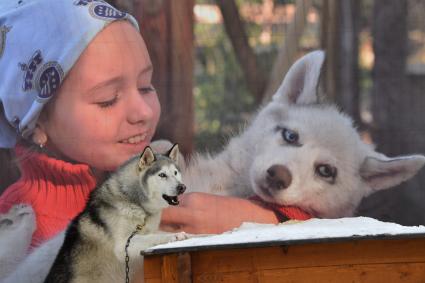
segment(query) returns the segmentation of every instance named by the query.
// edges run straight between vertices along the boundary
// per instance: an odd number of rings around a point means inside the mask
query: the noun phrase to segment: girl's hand
[[[239,226],[244,222],[269,223],[278,224],[278,219],[274,212],[263,207],[249,200],[232,197],[227,197],[201,193],[187,193],[179,197],[180,204],[177,206],[172,206],[163,210],[160,229],[171,232],[182,231],[195,234],[213,234],[225,232]]]

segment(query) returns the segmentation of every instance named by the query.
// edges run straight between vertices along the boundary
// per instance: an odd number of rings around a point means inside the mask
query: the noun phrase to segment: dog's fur
[[[32,235],[35,230],[35,215],[33,210],[30,206],[18,204],[12,207],[6,214],[0,215],[0,279],[6,276],[14,271],[18,265],[23,259],[27,253],[27,249],[31,242]],[[15,244],[19,242],[19,245]]]
[[[267,201],[285,205],[297,206],[317,217],[330,218],[349,216],[353,215],[362,198],[374,192],[394,186],[412,177],[425,164],[425,157],[421,155],[402,156],[394,158],[390,158],[373,150],[373,146],[363,142],[353,126],[350,118],[342,113],[334,106],[320,103],[316,94],[324,55],[320,50],[303,57],[292,66],[271,102],[261,108],[251,124],[238,136],[232,138],[225,150],[215,156],[197,156],[184,168],[183,181],[191,192],[197,191],[223,195],[246,197],[256,194]],[[27,258],[16,273],[4,282],[40,282],[40,280],[30,281],[28,276],[21,280],[23,274],[45,274],[46,265],[50,267],[61,238],[50,241]],[[34,264],[40,257],[37,253],[46,255],[46,264]],[[164,147],[164,143],[154,145],[160,148]]]
[[[177,163],[179,154],[177,144],[166,155],[154,154],[150,147],[146,148],[141,156],[132,158],[111,175],[104,183],[93,191],[83,212],[78,215],[68,226],[62,246],[59,251],[47,277],[44,282],[48,283],[53,282],[58,283],[73,282],[77,283],[102,282],[118,282],[125,279],[125,248],[127,240],[138,225],[142,225],[141,231],[132,240],[128,249],[132,267],[136,263],[140,263],[142,259],[140,252],[149,247],[159,244],[179,239],[182,234],[159,233],[158,229],[162,210],[169,205],[178,205],[177,195],[182,194],[185,189]]]

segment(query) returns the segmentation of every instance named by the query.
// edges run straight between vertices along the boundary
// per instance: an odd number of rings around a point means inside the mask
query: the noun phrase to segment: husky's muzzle
[[[162,196],[165,201],[170,205],[174,205],[174,206],[179,204],[178,197],[176,196],[183,194],[186,189],[186,186],[183,184],[179,184],[176,188],[177,195],[173,196],[171,196],[164,194]]]

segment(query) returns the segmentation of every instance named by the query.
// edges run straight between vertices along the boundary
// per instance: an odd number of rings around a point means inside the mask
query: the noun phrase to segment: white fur
[[[18,264],[25,256],[29,245],[30,245],[32,234],[35,229],[35,216],[31,207],[26,205],[16,205],[11,208],[7,214],[0,215],[0,280],[15,270]]]
[[[64,232],[60,232],[57,236],[46,242],[38,248],[23,260],[18,266],[17,270],[8,277],[1,281],[1,283],[39,283],[43,282],[51,267],[61,246],[62,246],[64,238]]]

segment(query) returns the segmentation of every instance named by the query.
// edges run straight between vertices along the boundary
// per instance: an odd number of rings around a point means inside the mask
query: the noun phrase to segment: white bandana
[[[97,33],[110,23],[117,20],[127,20],[138,29],[137,21],[130,15],[120,11],[103,1],[99,0],[0,0],[0,148],[14,148],[18,135],[27,138],[31,136],[42,108],[54,94],[61,84],[64,78],[81,54]]]

